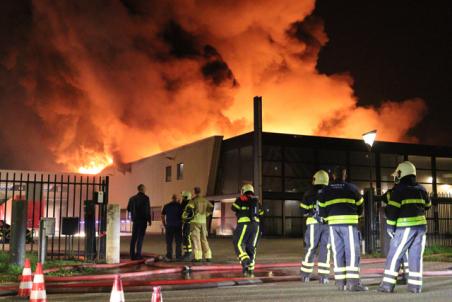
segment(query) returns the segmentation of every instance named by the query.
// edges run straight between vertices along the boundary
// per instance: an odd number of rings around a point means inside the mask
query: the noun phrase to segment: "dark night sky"
[[[315,14],[323,18],[330,41],[321,51],[317,69],[323,73],[330,74],[349,71],[355,80],[354,89],[360,104],[364,105],[376,103],[380,100],[389,99],[397,101],[413,97],[422,97],[428,105],[428,112],[421,123],[411,130],[411,134],[416,135],[421,143],[445,145],[452,145],[450,134],[452,130],[451,116],[452,110],[452,59],[452,1],[343,1],[317,0]]]

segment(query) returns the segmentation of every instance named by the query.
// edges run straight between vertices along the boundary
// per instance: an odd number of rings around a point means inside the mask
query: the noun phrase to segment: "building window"
[[[184,169],[184,164],[182,163],[178,163],[177,166],[177,180],[181,180],[183,179]]]
[[[170,182],[171,181],[172,171],[171,166],[167,166],[165,170],[165,180],[166,182]]]

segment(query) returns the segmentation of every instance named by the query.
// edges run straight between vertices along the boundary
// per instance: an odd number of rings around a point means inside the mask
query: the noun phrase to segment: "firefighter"
[[[336,167],[332,174],[333,182],[319,192],[318,201],[320,216],[324,218],[327,222],[330,230],[329,234],[333,253],[334,271],[336,285],[341,292],[345,290],[354,291],[366,291],[369,289],[361,284],[359,272],[360,268],[360,234],[358,230],[358,217],[362,214],[364,200],[357,187],[352,184],[346,182],[346,169],[342,167]]]
[[[181,205],[183,210],[182,219],[182,246],[184,254],[184,261],[191,261],[192,248],[190,230],[190,223],[194,216],[194,212],[192,207],[186,207],[191,199],[191,192],[187,191],[182,191],[181,196],[182,194],[182,201]]]
[[[303,216],[307,216],[306,224],[307,226],[305,236],[305,255],[302,261],[301,270],[301,280],[304,282],[309,282],[314,266],[314,257],[317,249],[318,251],[318,272],[320,277],[319,282],[322,284],[328,284],[328,278],[330,271],[330,255],[329,232],[328,226],[319,216],[319,211],[317,203],[317,197],[322,188],[328,185],[329,179],[328,173],[323,170],[318,170],[313,177],[313,187],[306,192],[300,205],[303,212]]]
[[[201,189],[198,187],[194,187],[194,195],[193,199],[191,199],[186,207],[187,208],[192,210],[194,214],[193,218],[190,223],[190,227],[191,241],[193,245],[193,249],[194,257],[193,262],[201,262],[204,256],[205,262],[210,262],[212,259],[212,254],[207,238],[207,218],[212,214],[213,210],[213,205],[207,200],[201,196]]]
[[[230,208],[235,212],[237,219],[237,225],[233,235],[233,243],[236,254],[242,266],[242,271],[245,276],[252,276],[254,272],[256,253],[256,248],[260,233],[260,217],[263,213],[258,200],[254,194],[254,187],[250,184],[244,184],[241,190],[241,196],[237,198]]]
[[[431,201],[424,187],[420,185],[416,182],[416,168],[410,161],[404,161],[398,165],[393,175],[400,183],[394,189],[385,211],[388,227],[392,227],[393,239],[391,240],[385,267],[383,279],[377,291],[390,293],[393,292],[398,274],[398,270],[404,254],[408,251],[408,263],[409,267],[408,280],[408,291],[419,294],[422,290],[422,282],[423,256],[426,240],[426,218],[425,213],[431,206]]]
[[[408,250],[403,256],[400,267],[399,272],[399,278],[397,283],[400,284],[407,284],[408,274],[409,270],[408,259]],[[391,199],[391,196],[393,191],[395,187],[399,182],[399,180],[394,177],[394,187],[390,189],[389,189],[383,194],[382,198],[382,202],[387,206],[387,205]],[[389,237],[392,239],[394,234],[393,233],[393,227],[388,225],[386,225],[386,231]]]

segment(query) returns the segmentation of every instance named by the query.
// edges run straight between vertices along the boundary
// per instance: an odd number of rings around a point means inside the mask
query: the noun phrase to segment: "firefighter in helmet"
[[[182,246],[184,254],[184,261],[191,261],[192,248],[190,230],[190,223],[194,216],[193,208],[187,206],[192,197],[191,192],[187,191],[182,191],[181,195],[182,197],[182,201],[181,205],[183,210],[182,219]]]
[[[236,254],[242,266],[242,273],[247,276],[252,276],[254,272],[257,243],[260,235],[260,217],[264,212],[261,210],[259,201],[255,195],[253,186],[250,184],[246,184],[242,186],[241,192],[241,196],[236,199],[231,208],[235,212],[237,219],[237,225],[233,235],[233,243]]]
[[[423,256],[426,240],[426,212],[431,206],[431,202],[429,196],[424,187],[416,182],[416,168],[410,161],[404,161],[398,165],[393,175],[399,183],[392,192],[390,200],[387,205],[385,211],[389,232],[393,233],[386,261],[383,279],[377,291],[392,293],[395,286],[399,268],[404,255],[408,250],[408,263],[409,267],[408,278],[408,291],[419,294],[422,290],[422,278]]]
[[[357,187],[350,183],[346,182],[347,173],[344,167],[339,166],[334,168],[332,175],[333,181],[320,192],[318,196],[319,215],[327,221],[330,230],[329,234],[333,253],[333,258],[335,279],[337,288],[341,291],[347,290],[352,291],[368,291],[367,287],[362,285],[359,274],[360,268],[360,234],[358,228],[358,218],[362,213],[364,200]]]
[[[319,217],[319,207],[317,201],[318,195],[322,189],[328,185],[329,181],[329,177],[327,172],[323,170],[318,170],[313,176],[312,188],[306,192],[300,205],[303,212],[303,216],[307,217],[306,224],[307,226],[305,236],[305,254],[302,261],[301,269],[301,280],[304,282],[309,282],[314,268],[314,258],[317,250],[318,252],[318,273],[320,277],[319,281],[322,284],[328,284],[328,278],[330,271],[330,255],[329,232],[329,228],[325,221]]]

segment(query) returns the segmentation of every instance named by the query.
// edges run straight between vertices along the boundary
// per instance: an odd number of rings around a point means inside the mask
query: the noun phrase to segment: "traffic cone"
[[[151,302],[163,302],[163,298],[161,292],[161,287],[159,286],[155,287],[153,287],[153,291],[152,295]]]
[[[35,274],[33,280],[32,289],[30,295],[30,302],[47,302],[45,287],[44,281],[44,277],[43,273],[42,264],[38,262],[36,268]]]
[[[19,297],[29,297],[31,292],[33,282],[32,279],[32,273],[30,264],[30,260],[26,257],[22,275],[20,279],[18,294]]]
[[[110,302],[125,302],[124,293],[122,283],[120,276],[121,275],[116,275],[115,278],[112,289],[110,298]]]

